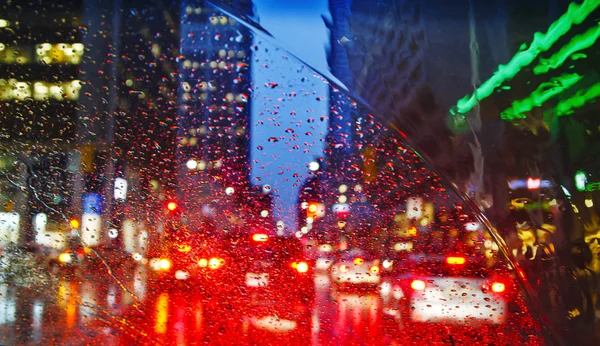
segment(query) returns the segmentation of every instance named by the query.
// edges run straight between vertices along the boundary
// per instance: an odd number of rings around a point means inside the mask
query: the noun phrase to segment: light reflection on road
[[[83,344],[87,343],[112,345],[117,344],[156,344],[190,345],[197,344],[289,344],[335,345],[384,344],[388,343],[382,329],[381,299],[377,291],[354,293],[330,293],[330,283],[326,275],[318,275],[315,281],[316,293],[313,310],[306,314],[298,314],[296,318],[281,315],[275,310],[247,310],[234,306],[231,301],[219,294],[199,290],[193,285],[184,285],[168,288],[149,284],[146,268],[139,268],[132,274],[122,274],[118,283],[103,274],[70,280],[62,280],[46,290],[35,290],[0,286],[0,344]]]

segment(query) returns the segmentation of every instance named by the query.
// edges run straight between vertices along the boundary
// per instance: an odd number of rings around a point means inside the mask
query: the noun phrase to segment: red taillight
[[[309,269],[309,267],[307,263],[305,262],[293,262],[292,264],[292,268],[296,269],[299,273],[306,273]]]
[[[466,260],[464,257],[447,257],[446,259],[446,263],[452,265],[461,265],[465,264]]]
[[[424,281],[420,280],[413,280],[410,285],[413,290],[424,290],[426,286]]]
[[[493,282],[491,285],[491,289],[493,292],[500,293],[504,292],[506,289],[506,287],[504,283],[498,282]]]
[[[177,209],[177,203],[172,201],[167,203],[167,208],[169,211],[173,211]]]
[[[257,242],[266,242],[268,239],[268,235],[264,234],[253,234],[252,239]]]
[[[208,265],[210,269],[217,269],[223,265],[224,264],[224,260],[220,258],[210,258],[208,261]]]
[[[208,261],[209,263],[208,259],[204,258],[202,258],[198,261],[198,265],[203,268],[208,266]]]

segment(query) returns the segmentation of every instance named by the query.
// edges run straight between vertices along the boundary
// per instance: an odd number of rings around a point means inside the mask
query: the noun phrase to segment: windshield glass
[[[201,1],[65,0],[52,2],[33,0],[0,3],[0,344],[240,344],[387,345],[410,344],[597,344],[600,339],[600,255],[597,149],[600,125],[597,117],[598,77],[597,50],[599,1],[581,0],[455,2],[314,0],[298,2],[266,0]]]

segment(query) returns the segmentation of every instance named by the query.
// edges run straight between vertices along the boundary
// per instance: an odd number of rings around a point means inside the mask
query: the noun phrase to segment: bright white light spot
[[[114,199],[119,201],[123,201],[126,200],[128,184],[127,180],[123,178],[117,178],[115,179],[114,190]]]
[[[477,231],[479,228],[479,224],[475,222],[470,222],[465,224],[465,229],[468,231]]]
[[[141,261],[143,257],[140,253],[133,253],[132,256],[135,261]]]
[[[347,197],[344,195],[340,195],[338,199],[338,202],[343,204],[344,203],[348,202],[347,201]]]
[[[571,194],[565,187],[561,185],[561,187],[563,191],[567,197],[571,197]]]
[[[309,229],[309,228],[305,226],[301,228],[301,233],[304,234],[308,233]]]
[[[392,267],[393,261],[388,260],[384,260],[382,264],[385,269],[390,269],[388,268]]]
[[[197,168],[200,170],[205,170],[206,168],[206,162],[201,160],[198,164]]]
[[[341,194],[345,193],[348,189],[348,186],[345,184],[341,184],[343,185],[340,185],[338,189]]]
[[[309,163],[309,169],[314,172],[315,171],[317,171],[320,167],[319,163],[315,161]]]
[[[261,212],[261,216],[263,217],[267,217],[269,214],[270,213],[266,210],[262,210]]]
[[[361,192],[362,190],[362,186],[360,185],[356,185],[354,189],[356,193],[357,192]]]
[[[594,203],[592,199],[586,199],[585,202],[586,207],[591,208],[594,206]]]
[[[302,202],[301,204],[301,208],[303,209],[307,209],[308,207],[308,202]]]
[[[295,234],[295,236],[298,238],[300,238],[304,235],[299,231],[298,230]]]
[[[312,224],[314,221],[315,220],[311,217],[307,217],[306,219],[306,223],[308,224]]]
[[[277,227],[278,231],[283,231],[285,229],[285,225],[283,221],[281,221],[281,220],[277,222]]]
[[[233,195],[235,191],[236,190],[232,187],[228,187],[225,189],[225,193],[228,195]]]
[[[108,230],[108,234],[109,238],[114,239],[118,237],[118,233],[119,233],[117,229],[116,229],[113,228]]]
[[[4,19],[0,19],[0,28],[4,28],[9,26],[9,22],[8,21]]]
[[[266,194],[270,193],[272,188],[271,187],[271,186],[267,184],[268,185],[263,185],[262,190],[263,193]]]
[[[198,166],[198,162],[196,160],[192,159],[191,159],[187,161],[186,165],[189,170],[193,170],[197,168]]]

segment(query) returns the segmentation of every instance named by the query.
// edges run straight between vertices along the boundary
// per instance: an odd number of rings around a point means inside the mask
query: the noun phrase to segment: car
[[[148,252],[148,264],[151,270],[153,282],[168,283],[187,282],[192,281],[200,287],[220,287],[219,283],[224,280],[224,267],[228,265],[230,261],[226,257],[221,238],[216,234],[214,228],[207,222],[197,222],[181,223],[172,221],[167,224],[161,245],[155,245]]]
[[[490,266],[486,256],[461,253],[434,254],[416,253],[408,256],[404,268],[405,272],[392,279],[391,286],[391,307],[387,311],[393,311],[398,318],[398,322],[404,326],[422,323],[438,323],[462,325],[501,325],[506,322],[517,290],[514,279],[508,270],[497,263]]]
[[[279,236],[262,231],[243,232],[226,236],[224,242],[227,253],[227,257],[232,259],[232,263],[228,267],[229,284],[232,285],[232,290],[239,293],[235,298],[249,305],[271,304],[282,299],[288,302],[297,301],[305,303],[309,307],[314,297],[314,261],[310,260],[305,253],[303,244],[297,238],[291,237]]]
[[[344,290],[354,288],[376,288],[381,282],[381,261],[372,254],[364,250],[357,248],[351,248],[339,253],[335,261],[331,266],[330,271],[330,275],[331,281],[335,290]]]

